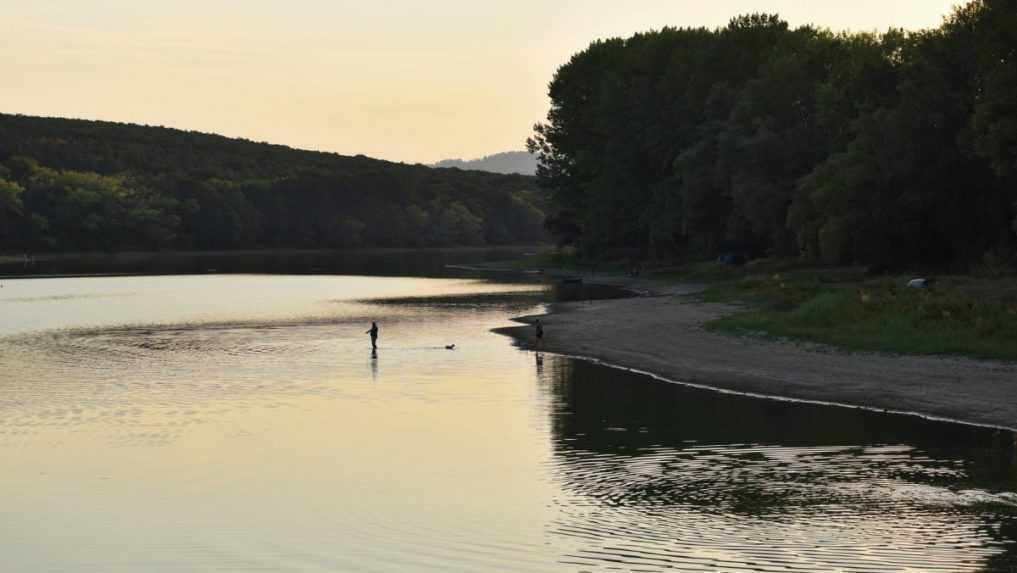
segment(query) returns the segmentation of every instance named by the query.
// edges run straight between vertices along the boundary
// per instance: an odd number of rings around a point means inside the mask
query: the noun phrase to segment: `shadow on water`
[[[544,303],[559,303],[566,302],[626,298],[633,295],[617,287],[602,285],[577,285],[554,283],[534,283],[534,289],[529,291],[519,291],[483,293],[454,294],[435,296],[394,297],[378,299],[367,299],[358,302],[386,305],[399,305],[438,308],[451,308],[460,307],[472,309],[499,308],[510,314],[517,309]],[[520,277],[520,281],[527,283],[534,282],[532,278]]]
[[[554,472],[574,508],[554,529],[561,535],[583,539],[586,547],[566,560],[591,567],[613,561],[649,571],[723,566],[725,558],[756,564],[754,570],[771,571],[792,564],[804,570],[880,570],[1013,571],[1017,561],[1017,435],[1011,432],[855,409],[748,398],[665,383],[641,375],[568,358],[538,355],[536,369],[550,401]]]

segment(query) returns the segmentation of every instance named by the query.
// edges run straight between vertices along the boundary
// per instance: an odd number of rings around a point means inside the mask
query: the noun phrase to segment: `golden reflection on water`
[[[514,350],[509,341],[488,331],[513,315],[539,312],[542,301],[532,285],[501,285],[472,281],[330,277],[164,278],[92,283],[79,279],[34,287],[43,300],[19,300],[8,291],[0,305],[16,318],[0,341],[0,547],[10,570],[101,571],[254,570],[341,571],[591,571],[597,570],[922,571],[1002,570],[1012,562],[1017,484],[1017,443],[1013,434],[864,412],[746,399],[687,389],[568,359]],[[128,294],[82,303],[51,297],[60,292],[105,293],[113,288]],[[381,325],[380,349],[373,357],[364,331],[373,318]],[[390,301],[364,301],[367,293],[384,293]]]

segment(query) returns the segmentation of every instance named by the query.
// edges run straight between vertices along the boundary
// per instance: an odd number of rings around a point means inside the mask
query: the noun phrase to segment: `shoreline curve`
[[[606,276],[595,283],[640,293],[638,297],[552,304],[546,314],[511,318],[520,325],[497,328],[493,331],[510,337],[521,347],[532,349],[533,323],[538,317],[545,326],[543,352],[587,361],[648,376],[669,383],[724,393],[767,399],[862,409],[1007,431],[1017,432],[1017,364],[955,357],[939,357],[844,351],[820,344],[723,335],[704,330],[704,323],[741,309],[734,305],[702,302],[690,297],[703,289],[697,285],[664,285],[651,280]]]

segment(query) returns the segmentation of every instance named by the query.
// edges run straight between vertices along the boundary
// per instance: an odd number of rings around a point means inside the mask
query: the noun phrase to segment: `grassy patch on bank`
[[[782,272],[753,274],[742,268],[743,276],[715,281],[703,296],[706,300],[748,303],[748,310],[708,323],[709,330],[738,334],[753,334],[818,342],[847,349],[930,355],[960,355],[981,358],[1017,361],[1017,279],[979,279],[967,277],[947,277],[924,289],[907,288],[908,277],[864,278],[859,269],[805,269],[792,267]]]

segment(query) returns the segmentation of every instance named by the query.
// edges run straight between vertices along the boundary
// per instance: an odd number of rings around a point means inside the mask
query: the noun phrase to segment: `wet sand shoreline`
[[[701,289],[693,285],[668,285],[646,280],[608,276],[595,282],[623,288],[645,295],[632,298],[554,304],[547,315],[513,318],[522,325],[495,330],[516,339],[522,347],[534,346],[533,322],[539,317],[545,326],[544,351],[592,360],[645,373],[672,382],[767,397],[809,401],[914,414],[1017,431],[1017,364],[952,357],[903,356],[879,353],[848,352],[816,344],[722,335],[704,330],[704,323],[739,310],[735,305],[702,302],[691,296]]]

